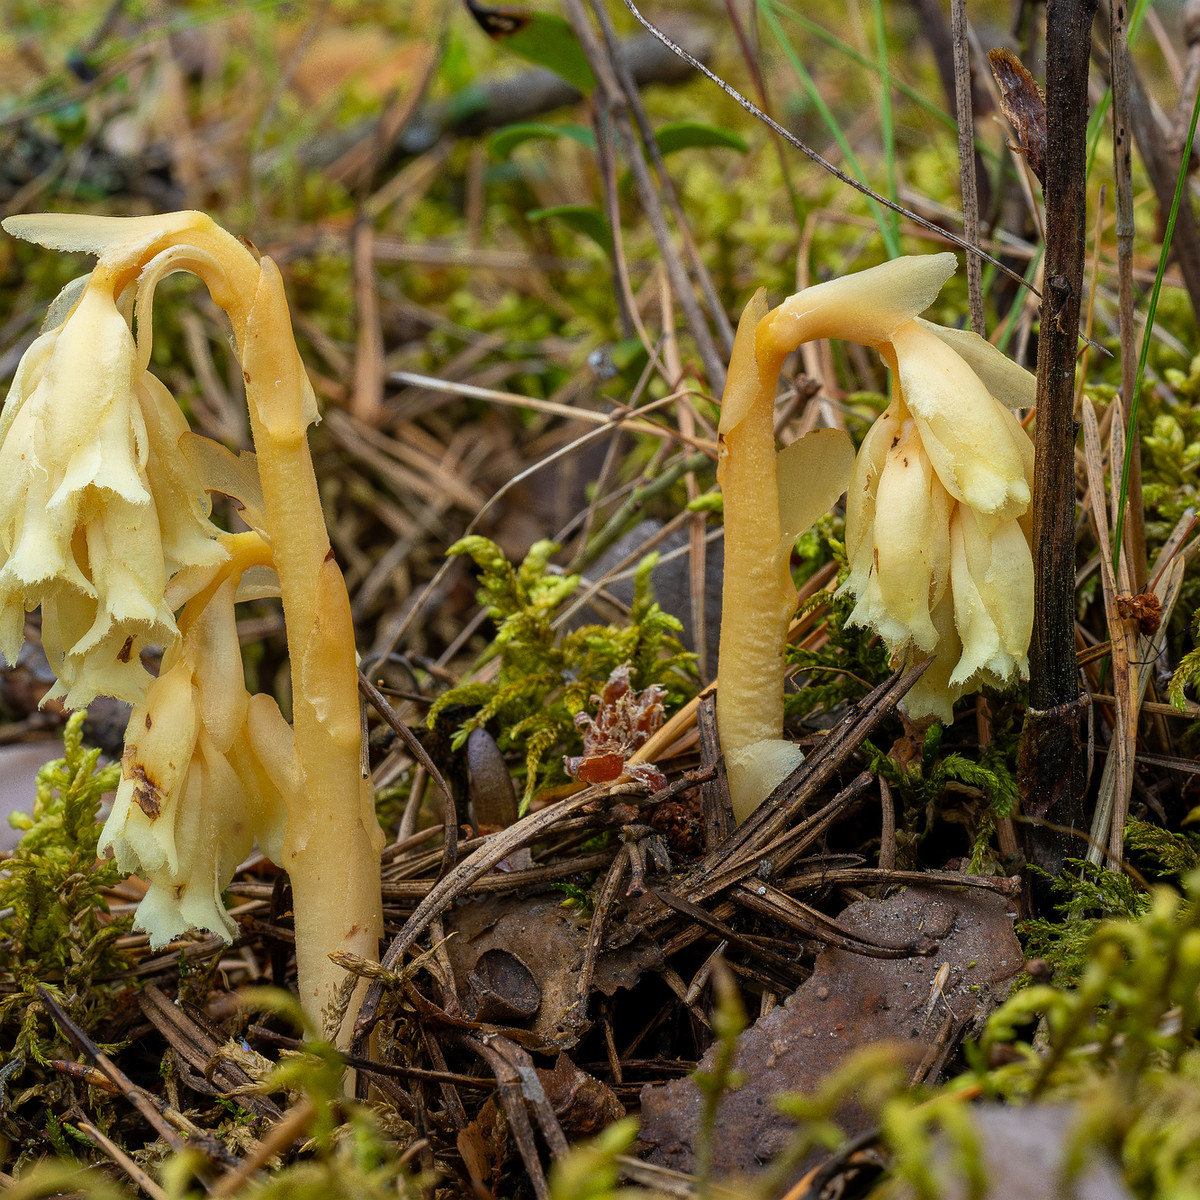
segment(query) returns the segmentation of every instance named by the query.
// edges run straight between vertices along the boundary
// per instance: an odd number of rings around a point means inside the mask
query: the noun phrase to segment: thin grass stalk
[[[955,81],[955,93],[964,234],[967,241],[977,245],[980,238],[977,182],[975,168],[974,126],[969,53],[966,32],[965,0],[951,0],[951,28]],[[982,283],[982,263],[975,255],[968,255],[966,259],[971,330],[981,336],[986,336]]]
[[[723,388],[725,380],[725,359],[717,350],[715,341],[694,294],[691,281],[675,246],[662,204],[630,120],[628,99],[610,58],[600,44],[581,0],[565,0],[566,11],[573,30],[597,80],[597,86],[611,117],[616,140],[627,160],[644,213],[650,225],[663,262],[684,313],[711,388],[716,392]]]
[[[769,102],[761,69],[735,5],[735,0],[724,0],[726,13],[738,41],[743,60],[754,84],[762,110],[769,112]],[[788,195],[792,213],[798,227],[803,225],[804,213],[792,176],[791,166],[781,138],[775,130],[768,129],[778,159],[781,177]]]
[[[634,0],[622,0],[626,7],[641,26],[699,73],[715,84],[740,106],[840,182],[869,198],[873,203],[890,209],[922,229],[934,235],[939,243],[949,243],[971,254],[976,255],[1021,286],[1029,286],[1025,279],[993,256],[970,244],[963,238],[904,206],[888,199],[836,166],[774,120],[698,59],[669,37],[642,14]]]
[[[1132,403],[1136,385],[1134,349],[1133,260],[1134,223],[1132,177],[1132,137],[1128,73],[1129,59],[1127,28],[1127,8],[1125,0],[1110,0],[1110,38],[1113,156],[1114,163],[1122,384],[1121,395],[1129,411],[1129,424],[1126,431],[1126,455],[1130,519],[1124,542],[1134,588],[1139,593],[1145,589],[1147,578],[1144,507],[1137,409]]]
[[[778,2],[776,7],[814,39],[838,51],[856,65],[871,71],[877,70],[877,63],[798,10]],[[898,77],[892,77],[893,88],[925,113],[952,130],[957,128],[956,118]],[[985,153],[994,158],[994,153],[988,149]]]
[[[1088,134],[1088,170],[1090,174],[1099,146],[1100,138],[1104,128],[1104,123],[1113,100],[1112,87],[1105,88],[1089,119]],[[1126,45],[1136,35],[1150,6],[1150,0],[1138,0],[1133,9],[1132,16],[1127,25]]]
[[[786,36],[779,19],[773,0],[758,0],[758,6],[779,46],[795,73],[806,95],[825,124],[853,175],[861,182],[865,182],[865,174],[839,123],[825,101],[813,78]],[[898,234],[878,200],[868,198],[889,258],[899,257],[900,252]]]
[[[1089,276],[1088,298],[1084,323],[1084,336],[1086,340],[1080,355],[1075,394],[1075,408],[1078,413],[1082,403],[1090,360],[1091,342],[1103,236],[1104,214],[1107,195],[1107,185],[1102,184],[1099,190],[1095,223],[1093,227],[1091,265]]]
[[[591,8],[602,34],[614,73],[623,90],[629,109],[637,125],[645,153],[654,169],[667,206],[670,210],[699,288],[727,354],[732,350],[734,331],[715,284],[698,248],[686,218],[673,177],[667,168],[627,59],[622,55],[616,33],[603,3],[592,0]]]
[[[1081,409],[1084,431],[1084,450],[1089,486],[1089,506],[1099,550],[1103,598],[1109,632],[1113,679],[1112,684],[1116,713],[1109,757],[1117,762],[1113,776],[1113,803],[1109,816],[1111,827],[1108,864],[1115,870],[1120,867],[1124,827],[1132,784],[1137,722],[1137,692],[1136,637],[1132,626],[1122,620],[1117,608],[1116,598],[1122,582],[1128,579],[1127,573],[1117,576],[1110,562],[1109,521],[1105,503],[1103,455],[1093,404],[1085,397]],[[1123,426],[1114,419],[1110,446],[1114,452]]]
[[[1181,157],[1173,199],[1162,241],[1156,275],[1149,303],[1130,407],[1129,425],[1135,429],[1146,362],[1154,325],[1162,283],[1171,247],[1172,238],[1187,178],[1190,156],[1185,152]],[[1117,525],[1113,548],[1114,568],[1118,565],[1122,546],[1123,526],[1127,504],[1133,447],[1132,440],[1127,440],[1122,470]],[[1200,110],[1200,89],[1193,102],[1188,134],[1184,147],[1190,147],[1195,137]]]
[[[881,137],[884,153],[888,197],[894,202],[898,200],[899,191],[897,179],[894,119],[892,101],[892,77],[890,69],[886,26],[884,19],[883,0],[872,0],[872,6],[877,59],[876,63],[879,76]],[[899,241],[899,220],[894,210],[890,210],[887,219],[898,245]]]

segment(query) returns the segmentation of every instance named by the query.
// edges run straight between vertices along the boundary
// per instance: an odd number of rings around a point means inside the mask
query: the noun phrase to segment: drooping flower
[[[879,631],[896,662],[935,660],[905,699],[905,710],[914,718],[931,716],[950,721],[954,699],[987,683],[1003,687],[1028,673],[1027,654],[1033,619],[1033,568],[1027,536],[1021,524],[1031,499],[1033,452],[1031,441],[1009,409],[1033,404],[1034,380],[978,335],[945,329],[918,319],[955,268],[953,254],[905,258],[797,293],[760,322],[758,340],[778,356],[812,337],[835,337],[875,347],[893,372],[892,402],[867,434],[857,457],[847,496],[846,548],[851,572],[842,589],[857,598],[850,622]]]
[[[145,877],[151,886],[136,910],[135,925],[147,931],[156,950],[195,926],[231,940],[236,929],[220,898],[255,839],[270,859],[281,862],[288,815],[283,797],[303,790],[292,730],[271,697],[246,693],[234,608],[239,580],[235,572],[268,552],[254,533],[227,539],[236,547],[231,569],[191,573],[198,592],[181,616],[182,637],[164,658],[162,671],[131,714],[122,759],[122,780],[100,840],[101,853],[111,848],[121,869]]]
[[[150,678],[138,658],[142,647],[154,643],[170,646],[179,635],[163,594],[169,577],[181,567],[217,562],[224,556],[208,518],[208,496],[178,447],[188,425],[166,388],[144,369],[129,321],[133,294],[115,295],[111,278],[98,270],[82,284],[69,285],[52,311],[47,328],[24,355],[0,418],[0,580],[0,654],[13,663],[21,647],[25,611],[42,605],[42,641],[57,682],[49,697],[62,697],[69,707],[83,707],[99,693],[139,701]]]
[[[138,702],[126,739],[125,778],[104,838],[126,866],[146,870],[153,884],[138,913],[157,944],[194,923],[229,932],[218,894],[253,832],[289,874],[294,897],[298,987],[306,1014],[316,1028],[346,976],[332,951],[375,957],[382,928],[378,857],[384,841],[361,764],[361,729],[352,613],[344,582],[329,544],[306,432],[319,415],[297,348],[278,266],[198,211],[150,217],[98,218],[67,214],[20,215],[0,222],[7,232],[54,249],[91,253],[99,259],[91,275],[65,291],[21,368],[0,425],[5,491],[0,494],[0,651],[12,658],[20,648],[25,611],[42,604],[44,642],[60,684],[54,693],[76,706],[106,692]],[[195,274],[229,318],[256,451],[236,456],[190,432],[164,388],[147,373],[156,281],[176,270]],[[246,696],[230,611],[233,598],[249,598],[266,586],[282,600],[289,651],[294,734],[269,698]],[[242,572],[236,597],[221,589],[238,576],[215,529],[208,524],[208,490],[235,497],[265,556]],[[150,639],[165,643],[162,675],[150,686],[136,656]],[[365,985],[360,985],[335,1036],[346,1047]],[[275,820],[287,800],[286,826]]]

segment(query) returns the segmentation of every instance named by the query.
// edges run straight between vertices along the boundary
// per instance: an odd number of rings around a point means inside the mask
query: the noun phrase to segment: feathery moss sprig
[[[500,749],[520,753],[525,771],[522,812],[542,786],[567,780],[561,766],[562,754],[577,753],[582,739],[573,719],[602,688],[614,668],[627,663],[639,690],[658,683],[667,689],[667,707],[676,707],[695,689],[689,673],[693,659],[676,640],[681,624],[654,601],[649,577],[657,556],[649,554],[638,567],[631,616],[627,625],[587,625],[564,633],[554,628],[555,613],[579,586],[580,576],[552,574],[549,560],[559,547],[548,541],[537,542],[521,564],[515,568],[496,545],[482,536],[469,536],[455,543],[447,553],[470,555],[479,570],[478,598],[497,628],[488,655],[498,655],[501,663],[491,681],[468,681],[448,690],[432,705],[427,722],[432,729],[449,709],[460,706],[476,710],[455,729],[451,745],[458,750],[473,730],[490,724],[497,729]]]

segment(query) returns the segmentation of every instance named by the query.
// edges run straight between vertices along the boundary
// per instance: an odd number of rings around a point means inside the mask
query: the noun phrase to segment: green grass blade
[[[1087,137],[1089,149],[1086,172],[1090,179],[1100,139],[1105,126],[1107,114],[1111,106],[1112,95],[1111,86],[1107,86],[1089,119]],[[1127,41],[1131,48],[1143,18],[1150,5],[1151,0],[1137,0],[1128,28]]]
[[[878,63],[866,56],[797,9],[776,0],[777,9],[809,35],[838,52],[856,65],[874,73],[878,71]],[[893,89],[922,110],[925,114],[953,131],[957,131],[957,123],[954,116],[945,111],[945,106],[934,102],[897,76],[893,76],[891,82]],[[991,147],[976,138],[976,149],[992,162],[998,161],[998,155]]]
[[[808,98],[823,120],[839,148],[849,171],[860,183],[867,184],[866,177],[849,143],[807,69],[784,33],[773,0],[755,0],[778,44],[797,76]],[[890,257],[899,256],[899,239],[885,214],[885,210],[876,200],[868,199],[878,227]]]
[[[1132,428],[1136,421],[1146,362],[1154,325],[1159,296],[1172,241],[1177,216],[1187,178],[1190,155],[1181,154],[1181,161],[1169,216],[1162,240],[1158,265],[1148,308],[1135,380],[1133,397],[1129,404],[1126,419],[1127,427]],[[1119,565],[1129,476],[1135,439],[1127,438],[1121,478],[1113,552],[1114,575]],[[1183,145],[1188,148],[1193,145],[1200,113],[1200,91],[1193,104],[1188,135]]]
[[[887,35],[883,10],[883,0],[872,0],[877,57],[876,64],[879,76],[880,92],[881,137],[883,146],[889,199],[896,203],[899,196],[896,166],[894,119],[892,103],[892,80],[889,62]],[[899,220],[896,211],[888,211],[887,218],[898,245],[899,237]]]

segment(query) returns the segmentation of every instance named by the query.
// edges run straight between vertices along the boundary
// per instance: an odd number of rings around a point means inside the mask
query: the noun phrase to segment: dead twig
[[[553,826],[590,805],[623,796],[631,796],[646,792],[644,785],[636,782],[617,783],[589,788],[569,799],[527,816],[509,828],[488,837],[478,849],[440,880],[419,905],[383,956],[381,966],[389,972],[396,969],[403,955],[425,931],[430,921],[448,908],[465,887],[515,851],[536,841]],[[361,1040],[373,1028],[382,996],[382,983],[375,979],[368,990],[355,1026],[355,1040]],[[655,802],[662,801],[702,780],[701,772],[688,772],[683,778],[655,794]]]
[[[171,1149],[176,1153],[182,1153],[187,1144],[166,1118],[149,1093],[134,1084],[116,1065],[73,1021],[45,987],[39,984],[36,988],[37,996],[64,1036],[116,1086],[126,1101],[132,1104]]]
[[[973,245],[978,245],[980,240],[979,209],[974,138],[974,121],[972,105],[971,73],[966,25],[965,0],[951,0],[951,26],[959,155],[964,238]],[[982,288],[982,264],[978,257],[969,253],[966,258],[971,329],[981,336],[986,336]]]

